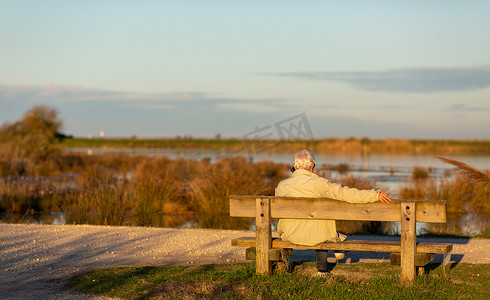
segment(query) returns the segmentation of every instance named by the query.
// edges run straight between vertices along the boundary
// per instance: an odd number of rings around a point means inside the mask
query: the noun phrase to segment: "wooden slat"
[[[256,198],[253,198],[249,196],[233,196],[233,195],[229,197],[230,203],[230,216],[235,217],[255,217],[255,208]]]
[[[256,274],[271,274],[272,270],[272,267],[270,259],[271,239],[271,229],[270,206],[270,202],[268,198],[256,198],[256,239],[257,243],[256,250]]]
[[[335,250],[358,251],[389,252],[401,252],[400,242],[396,241],[380,241],[358,240],[349,240],[339,243],[324,243],[314,246],[307,246],[294,244],[290,242],[276,238],[272,240],[272,248],[311,249]],[[416,247],[417,253],[435,253],[446,254],[451,252],[453,248],[453,244],[419,242]],[[231,246],[246,247],[256,247],[255,237],[242,237],[237,239],[233,239],[231,242]]]
[[[269,249],[269,260],[272,261],[280,261],[281,259],[281,249],[274,248],[270,248],[272,249]],[[249,260],[256,260],[256,248],[254,247],[250,247],[246,249],[246,259]]]
[[[416,247],[417,251],[417,253],[431,253],[446,254],[451,252],[453,248],[453,244],[441,243],[434,243],[422,242],[418,242]]]
[[[385,205],[379,202],[364,204],[352,204],[347,202],[323,198],[300,198],[265,196],[242,196],[232,195],[230,198],[230,216],[239,217],[255,217],[255,202],[257,198],[270,198],[271,204],[271,218],[278,218],[320,219],[348,220],[371,221],[401,221],[400,209],[401,201],[395,200],[389,204]],[[446,223],[446,201],[442,200],[424,201],[402,201],[417,203],[416,217],[417,222]]]
[[[416,243],[416,217],[415,219],[416,203],[401,203],[401,214],[402,218],[401,223],[401,272],[400,281],[413,281],[415,278],[415,265]]]
[[[309,199],[305,198],[301,199],[273,198],[271,213],[273,218],[288,218],[311,219],[335,219],[340,220],[391,221],[400,221],[400,216],[395,213],[396,205],[377,205],[376,203],[364,204],[354,204],[342,201],[335,200]]]
[[[434,253],[416,253],[415,258],[415,266],[424,266],[433,261],[434,257]],[[391,265],[400,265],[401,263],[401,253],[393,252],[390,256],[390,261]]]
[[[400,252],[400,243],[395,241],[345,241],[341,243],[322,243],[318,245],[314,246],[310,246],[296,245],[289,242],[278,239],[274,240],[272,244],[274,248],[282,248],[305,249],[328,250],[360,251],[388,252]]]

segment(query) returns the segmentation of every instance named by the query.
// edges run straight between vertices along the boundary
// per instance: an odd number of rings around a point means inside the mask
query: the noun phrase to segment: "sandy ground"
[[[0,299],[105,299],[98,297],[71,293],[64,288],[67,279],[74,275],[87,270],[117,266],[162,266],[236,262],[245,260],[245,248],[231,247],[230,239],[243,236],[255,236],[253,231],[242,231],[129,227],[120,227],[77,225],[38,225],[0,224]],[[475,263],[490,263],[490,239],[467,239],[419,238],[418,241],[432,241],[453,243],[454,247],[451,260],[456,262]],[[380,261],[389,260],[389,253],[349,252],[341,263],[349,263],[361,261]],[[292,260],[305,261],[314,261],[314,250],[295,251]],[[356,237],[356,239],[388,239],[385,237]],[[443,257],[435,256],[440,261]]]

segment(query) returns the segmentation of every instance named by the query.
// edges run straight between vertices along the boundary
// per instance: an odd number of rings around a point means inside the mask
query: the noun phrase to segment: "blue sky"
[[[154,1],[0,1],[0,123],[19,119],[25,111],[35,105],[45,105],[56,108],[64,122],[64,132],[78,136],[97,135],[101,129],[108,136],[170,137],[180,135],[212,138],[217,132],[226,137],[241,137],[258,127],[262,128],[305,112],[314,137],[341,137],[461,139],[490,139],[490,17],[490,1]]]

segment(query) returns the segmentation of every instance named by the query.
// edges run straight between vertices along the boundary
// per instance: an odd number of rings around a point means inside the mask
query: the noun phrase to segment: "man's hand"
[[[380,192],[378,195],[378,201],[382,202],[384,204],[389,204],[390,201],[391,203],[391,200],[387,195],[385,192],[381,191]]]

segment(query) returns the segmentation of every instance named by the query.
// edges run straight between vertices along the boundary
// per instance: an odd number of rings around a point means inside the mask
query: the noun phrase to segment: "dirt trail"
[[[147,228],[143,227],[120,227],[77,225],[38,225],[0,224],[0,299],[97,299],[91,296],[74,294],[63,289],[64,282],[73,275],[88,270],[116,266],[163,266],[220,263],[244,261],[244,249],[230,246],[230,239],[242,236],[255,236],[253,231],[239,231],[192,229]],[[459,239],[423,238],[418,240],[454,243],[452,261],[471,263],[490,263],[490,239]],[[350,252],[347,256],[346,262],[369,261],[389,260],[389,253]],[[304,261],[314,261],[314,251],[296,251],[292,259]],[[359,237],[373,240],[381,237]]]

